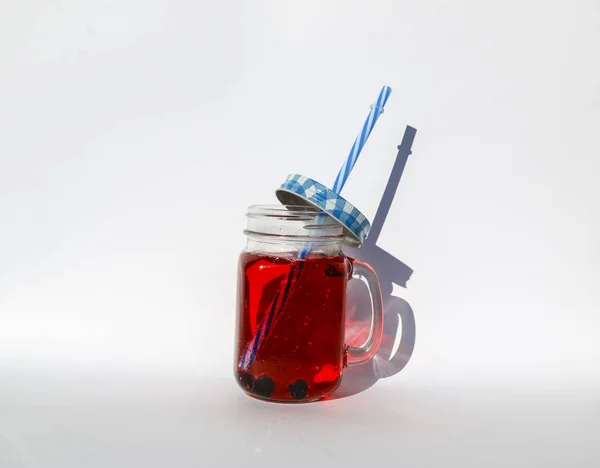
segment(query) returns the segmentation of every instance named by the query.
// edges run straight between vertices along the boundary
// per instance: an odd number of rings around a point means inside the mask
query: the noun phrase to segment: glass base
[[[328,399],[333,392],[338,388],[341,382],[341,376],[333,381],[321,383],[310,382],[310,384],[303,380],[297,380],[285,386],[264,375],[257,378],[248,373],[239,370],[236,374],[236,381],[242,390],[250,397],[264,401],[279,403],[308,403]]]

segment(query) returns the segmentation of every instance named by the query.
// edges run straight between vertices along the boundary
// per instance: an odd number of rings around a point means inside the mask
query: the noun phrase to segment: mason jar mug
[[[319,400],[331,394],[340,384],[344,367],[368,361],[376,354],[383,335],[383,308],[380,288],[375,271],[367,264],[347,257],[342,253],[343,227],[318,209],[305,206],[280,206],[250,206],[247,213],[246,246],[239,258],[238,268],[236,336],[235,345],[235,377],[242,390],[251,396],[266,400],[284,402],[303,402]],[[370,332],[367,341],[360,347],[347,346],[344,341],[347,287],[349,280],[358,277],[364,278],[369,288],[373,310]]]

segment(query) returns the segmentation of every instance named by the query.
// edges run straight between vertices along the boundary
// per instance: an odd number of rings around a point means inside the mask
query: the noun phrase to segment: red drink
[[[310,254],[304,259],[297,259],[291,254],[286,257],[241,253],[238,271],[238,308],[236,346],[236,369],[237,381],[245,392],[256,397],[282,401],[297,401],[316,400],[332,392],[340,383],[345,354],[344,333],[347,284],[349,272],[348,261],[342,254],[328,257],[321,254]],[[237,366],[252,346],[251,341],[270,319],[269,327],[246,372]],[[289,287],[283,300],[282,293]]]

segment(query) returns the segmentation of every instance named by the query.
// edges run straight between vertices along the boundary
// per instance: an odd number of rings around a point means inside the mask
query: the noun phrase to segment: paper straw
[[[304,264],[301,262],[296,265],[292,265],[286,279],[282,280],[282,284],[257,330],[251,341],[247,345],[240,359],[239,366],[242,370],[248,371],[252,365],[257,353],[279,316],[289,295],[292,285],[299,277]],[[371,110],[365,122],[361,131],[357,137],[346,160],[340,169],[333,185],[333,191],[337,193],[341,192],[377,120],[384,110],[385,105],[392,91],[389,86],[384,86],[380,92],[376,102],[371,106]],[[311,250],[311,245],[309,244],[299,251],[296,256],[299,260],[305,258]],[[316,223],[321,222],[327,216],[317,216]]]

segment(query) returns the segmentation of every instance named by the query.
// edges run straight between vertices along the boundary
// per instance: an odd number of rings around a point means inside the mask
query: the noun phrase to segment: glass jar
[[[367,264],[346,257],[342,252],[344,237],[342,225],[316,209],[304,206],[250,206],[247,215],[247,244],[239,259],[238,272],[238,295],[235,352],[235,373],[238,384],[248,395],[272,401],[315,401],[330,394],[340,385],[343,367],[364,362],[372,358],[377,351],[383,334],[383,310],[380,287],[375,272]],[[362,347],[348,347],[344,342],[347,283],[354,276],[364,277],[369,288],[374,309],[369,337]]]

